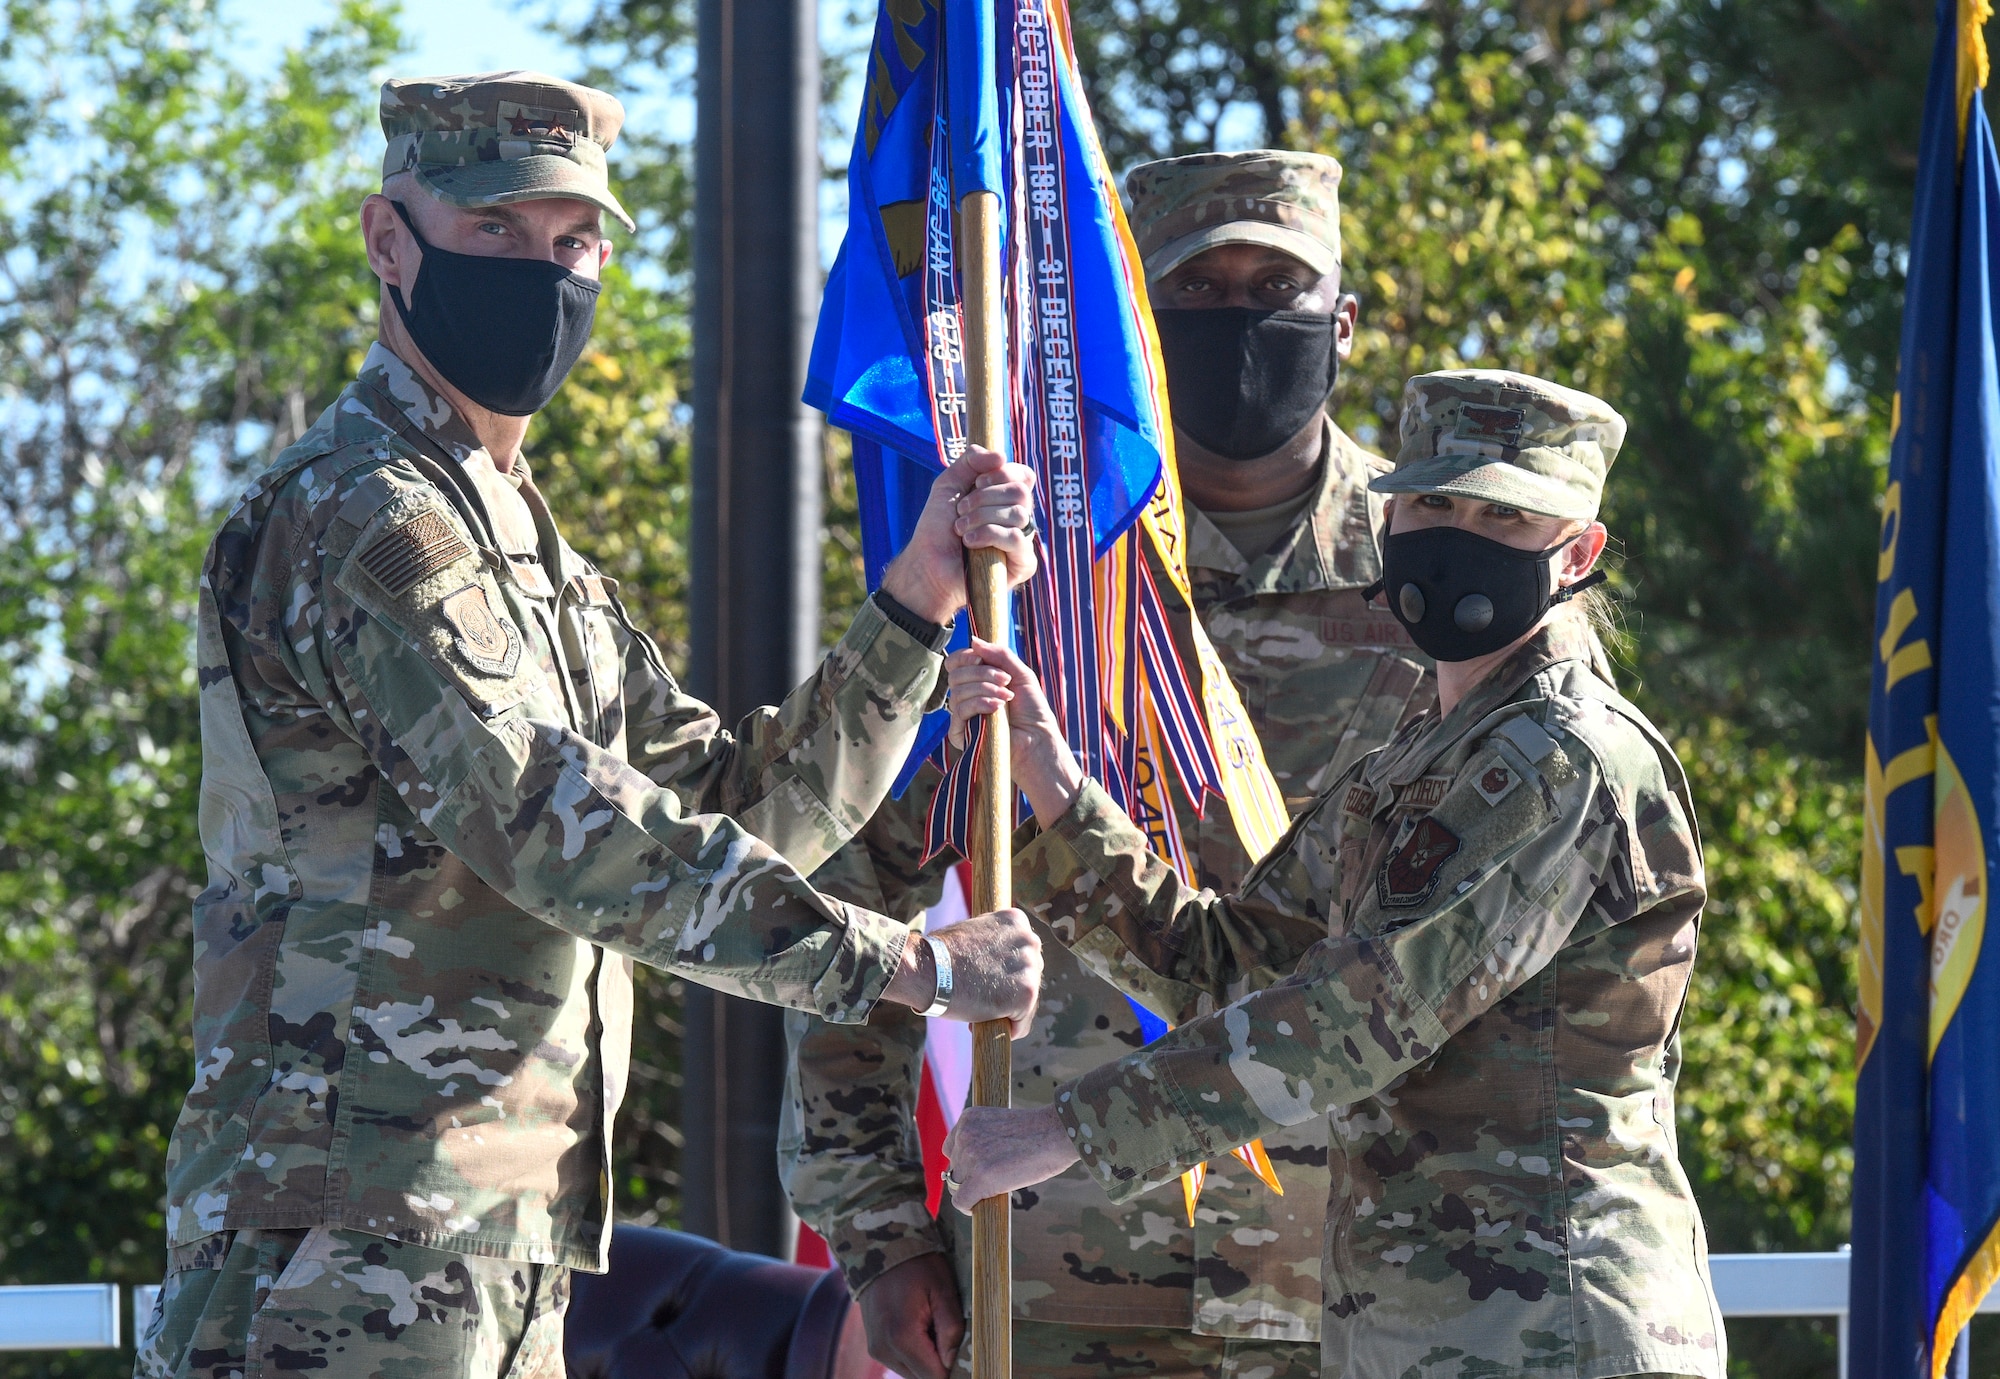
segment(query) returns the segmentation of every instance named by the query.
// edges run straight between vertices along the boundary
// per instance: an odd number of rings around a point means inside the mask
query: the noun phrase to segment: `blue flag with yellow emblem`
[[[1849,1369],[1859,1379],[1935,1379],[1947,1369],[1955,1342],[2000,1272],[2000,945],[1985,947],[1989,856],[2000,858],[2000,398],[2000,159],[1978,89],[1986,83],[1985,0],[1941,0],[1923,127],[1890,470],[1884,503],[1866,771]]]

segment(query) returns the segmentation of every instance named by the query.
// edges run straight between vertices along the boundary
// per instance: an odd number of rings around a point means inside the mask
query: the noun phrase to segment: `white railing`
[[[1711,1260],[1714,1285],[1724,1318],[1835,1317],[1840,1325],[1841,1376],[1845,1376],[1849,1254],[1831,1253],[1714,1255]],[[0,1351],[96,1349],[118,1348],[122,1343],[120,1286],[109,1284],[0,1287]],[[142,1331],[158,1291],[156,1286],[133,1287],[134,1332]],[[2000,1288],[1982,1303],[1981,1314],[2000,1314]]]
[[[117,1348],[121,1343],[119,1286],[111,1284],[39,1285],[0,1288],[0,1351],[94,1349]]]

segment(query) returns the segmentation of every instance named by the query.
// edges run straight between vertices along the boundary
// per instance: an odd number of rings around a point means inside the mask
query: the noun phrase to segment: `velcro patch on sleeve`
[[[1424,816],[1413,825],[1398,846],[1386,857],[1378,877],[1378,901],[1384,908],[1416,906],[1428,900],[1436,888],[1443,868],[1461,849],[1462,839],[1436,816]]]
[[[1529,717],[1523,715],[1508,719],[1495,730],[1497,734],[1503,736],[1515,745],[1530,763],[1538,763],[1556,749],[1557,744],[1554,738]]]
[[[422,666],[395,654],[378,636],[357,636],[345,654],[350,668],[371,698],[381,703],[436,702],[439,683],[447,684],[487,719],[525,702],[545,686],[541,661],[496,578],[448,511],[430,494],[402,495],[354,539],[356,555],[341,566],[334,581],[369,617],[356,625],[376,624],[421,656]]]
[[[381,535],[357,558],[357,563],[391,598],[398,598],[423,579],[472,554],[472,549],[443,513],[433,508],[418,512],[415,516]]]

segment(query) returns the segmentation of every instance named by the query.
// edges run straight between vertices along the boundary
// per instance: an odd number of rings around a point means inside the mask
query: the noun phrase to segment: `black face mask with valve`
[[[1269,455],[1302,430],[1324,404],[1335,383],[1339,365],[1336,318],[1330,313],[1223,308],[1159,310],[1154,314],[1165,365],[1174,424],[1204,448],[1229,460],[1246,461]]]
[[[402,202],[392,202],[423,253],[412,301],[398,288],[389,294],[414,343],[440,375],[472,401],[496,413],[521,417],[539,411],[559,389],[590,338],[600,284],[548,260],[467,255],[436,247],[423,239]]]
[[[1455,526],[1430,526],[1388,535],[1382,539],[1383,578],[1363,593],[1369,599],[1386,590],[1389,608],[1421,650],[1439,662],[1467,661],[1502,649],[1529,632],[1549,609],[1607,578],[1601,569],[1566,587],[1554,590],[1553,561],[1577,537],[1573,536],[1542,551],[1523,550]]]

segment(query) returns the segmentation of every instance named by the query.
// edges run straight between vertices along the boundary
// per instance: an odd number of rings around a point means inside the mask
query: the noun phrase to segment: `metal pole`
[[[817,240],[819,58],[814,0],[699,0],[698,25],[690,687],[731,723],[753,708],[777,702],[810,672],[819,655],[821,481],[818,419],[800,401],[820,286]],[[689,985],[684,1013],[682,1225],[732,1248],[790,1257],[797,1225],[776,1176],[775,1149],[785,1061],[781,1011]]]

